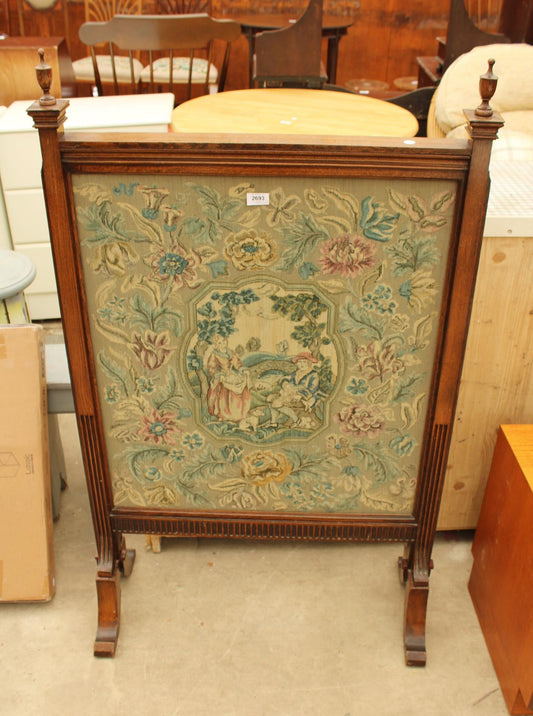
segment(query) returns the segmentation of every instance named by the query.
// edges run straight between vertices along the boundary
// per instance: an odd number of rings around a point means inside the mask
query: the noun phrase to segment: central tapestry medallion
[[[237,288],[226,285],[213,286],[192,302],[190,308],[191,336],[185,343],[187,356],[187,382],[192,393],[197,421],[214,436],[240,438],[251,443],[265,444],[277,442],[287,437],[304,439],[312,437],[328,424],[328,406],[334,391],[339,371],[340,354],[332,329],[334,323],[334,307],[313,287],[288,286],[277,280],[265,279],[243,282]]]

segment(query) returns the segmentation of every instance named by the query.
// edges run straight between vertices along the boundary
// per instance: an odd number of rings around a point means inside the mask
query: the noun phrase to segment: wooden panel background
[[[484,238],[482,249],[467,345],[438,526],[439,529],[470,529],[476,526],[488,477],[499,424],[533,423],[533,281],[533,238],[492,238]]]
[[[417,74],[416,56],[437,54],[436,36],[445,34],[447,23],[449,0],[343,0],[325,0],[324,11],[329,15],[352,19],[354,24],[340,43],[337,83],[344,84],[348,79],[361,78],[387,80],[392,86],[393,78]],[[235,17],[256,12],[271,13],[288,12],[297,17],[306,5],[305,0],[266,0],[260,3],[256,0],[213,0],[213,15],[217,17]],[[247,40],[243,37],[233,44],[226,89],[239,89],[247,86],[247,69],[248,47]],[[48,20],[49,34],[64,34],[64,27],[61,9],[56,9],[52,17],[45,18],[40,12],[25,10],[25,34],[45,34]],[[86,48],[78,39],[78,29],[84,20],[84,5],[82,0],[71,0],[68,4],[70,31],[69,43],[72,60],[87,56]],[[16,0],[9,0],[11,34],[18,35],[18,22],[16,12]],[[155,0],[145,0],[143,12],[147,13],[155,11]]]
[[[337,82],[342,85],[348,80],[358,78],[385,80],[392,86],[394,78],[418,75],[416,56],[437,55],[436,37],[446,36],[450,0],[324,0],[324,14],[353,20],[353,25],[341,41]],[[483,30],[496,31],[500,21],[504,30],[513,42],[533,42],[533,0],[465,0],[466,8]],[[54,11],[45,13],[26,8],[24,14],[25,34],[30,35],[65,35],[64,20],[60,2],[67,2],[70,31],[66,39],[73,60],[86,56],[86,47],[78,40],[78,29],[84,20],[84,0],[57,0]],[[308,4],[303,0],[212,0],[212,12],[215,17],[236,17],[253,13],[289,13],[297,17]],[[226,89],[239,89],[247,86],[246,64],[248,57],[248,45],[244,37],[234,43]],[[0,0],[0,30],[11,35],[18,35],[17,0]],[[144,0],[143,12],[147,14],[156,12],[156,0]],[[484,13],[485,8],[491,20],[488,24],[477,16]],[[325,57],[326,48],[325,43],[322,51]]]

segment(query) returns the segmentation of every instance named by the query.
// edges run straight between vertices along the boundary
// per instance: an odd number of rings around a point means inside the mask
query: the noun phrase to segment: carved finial
[[[475,113],[477,116],[486,117],[490,117],[493,115],[493,111],[489,104],[489,103],[495,92],[497,85],[498,78],[493,72],[493,67],[495,63],[495,59],[488,59],[488,69],[486,73],[480,76],[479,87],[480,94],[483,102],[476,108]]]
[[[44,49],[40,48],[38,52],[40,59],[40,63],[35,67],[38,82],[43,92],[42,96],[39,100],[39,105],[47,106],[55,104],[56,102],[55,98],[49,93],[52,81],[52,70],[51,66],[45,63],[44,56]]]

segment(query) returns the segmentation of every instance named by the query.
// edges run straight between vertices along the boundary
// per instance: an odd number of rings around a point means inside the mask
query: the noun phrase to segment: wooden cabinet
[[[59,318],[59,309],[41,179],[41,158],[38,136],[26,111],[31,101],[27,99],[12,103],[0,118],[0,175],[8,227],[0,224],[0,247],[20,250],[30,257],[37,266],[37,276],[26,292],[30,315],[35,319]],[[65,126],[66,130],[90,129],[94,131],[146,131],[167,132],[175,97],[169,93],[150,95],[127,95],[96,98],[74,98],[70,100],[69,117]],[[39,90],[36,81],[34,94],[38,96]]]
[[[479,522],[473,545],[474,562],[469,584],[470,591],[487,645],[509,710],[511,714],[533,714],[533,425],[506,425],[500,429]]]
[[[499,425],[504,424],[533,423],[533,363],[531,349],[533,342],[533,184],[533,162],[519,161],[511,162],[493,161],[491,165],[492,183],[463,369],[438,526],[440,530],[469,529],[476,528]]]
[[[36,87],[35,76],[35,67],[39,62],[38,52],[39,48],[44,48],[46,61],[52,68],[52,81],[51,92],[54,96],[70,98],[76,96],[76,83],[72,64],[65,39],[61,37],[8,37],[0,39],[0,105],[8,106],[14,101],[31,97],[35,94]]]

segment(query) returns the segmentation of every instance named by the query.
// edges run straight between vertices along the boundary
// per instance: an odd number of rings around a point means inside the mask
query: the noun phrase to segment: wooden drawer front
[[[38,189],[27,189],[29,190],[8,191],[5,195],[6,208],[14,247],[24,244],[49,243],[49,235],[45,204],[42,190]]]
[[[4,192],[11,189],[32,188],[42,187],[40,174],[42,162],[37,132],[8,133],[0,133],[0,171]]]

